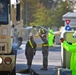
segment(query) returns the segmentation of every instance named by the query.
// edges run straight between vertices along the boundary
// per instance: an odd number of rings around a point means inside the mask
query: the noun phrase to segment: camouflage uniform
[[[25,53],[27,61],[28,69],[32,68],[31,67],[33,58],[36,52],[36,42],[35,44],[34,40],[31,39],[27,41],[26,46]]]
[[[43,60],[43,68],[40,70],[47,70],[48,62],[48,43],[45,33],[43,36],[39,35],[43,41],[42,48]]]

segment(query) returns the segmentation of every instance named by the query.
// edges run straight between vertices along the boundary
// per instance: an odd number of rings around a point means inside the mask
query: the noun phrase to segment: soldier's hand
[[[64,38],[62,38],[59,40],[63,43],[64,42]]]
[[[41,35],[40,31],[39,33],[38,31],[38,35]]]

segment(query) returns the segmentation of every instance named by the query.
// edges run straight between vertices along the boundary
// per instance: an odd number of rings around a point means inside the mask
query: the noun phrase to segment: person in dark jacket
[[[42,48],[43,60],[43,68],[42,66],[41,70],[47,70],[48,62],[48,43],[47,39],[46,34],[41,35],[40,33],[39,35],[41,38],[43,42],[42,44]]]
[[[33,38],[33,36],[30,36],[30,37],[26,44],[25,53],[27,61],[28,68],[29,72],[31,69],[32,61],[34,56],[36,52],[36,48],[37,46]]]

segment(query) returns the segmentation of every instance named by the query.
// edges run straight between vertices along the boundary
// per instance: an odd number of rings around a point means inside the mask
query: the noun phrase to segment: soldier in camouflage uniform
[[[40,69],[42,70],[47,70],[48,62],[48,42],[46,36],[46,34],[41,35],[40,33],[39,35],[41,38],[43,42],[42,47],[43,60],[43,68]]]
[[[30,36],[30,39],[27,41],[25,51],[26,58],[27,60],[28,70],[32,69],[31,68],[33,58],[36,52],[36,44],[34,40],[33,41],[33,36]]]

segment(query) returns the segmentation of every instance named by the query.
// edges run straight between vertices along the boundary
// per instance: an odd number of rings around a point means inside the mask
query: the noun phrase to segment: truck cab
[[[13,21],[12,16],[13,12],[12,11],[12,7],[11,0],[0,0],[0,75],[16,75],[16,61],[17,49],[15,48],[13,48],[13,37],[12,30],[13,28],[12,27]],[[16,19],[16,16],[15,17]]]

